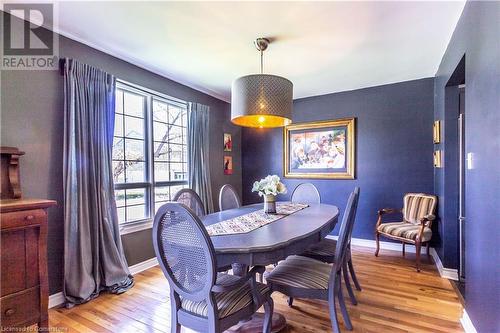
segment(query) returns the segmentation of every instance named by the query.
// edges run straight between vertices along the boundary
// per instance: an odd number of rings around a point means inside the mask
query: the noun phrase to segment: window
[[[143,89],[119,82],[116,89],[115,124],[113,150],[113,174],[119,223],[123,226],[132,224],[136,225],[140,222],[150,222],[159,207],[167,201],[172,200],[177,191],[187,186],[187,104],[183,102]]]

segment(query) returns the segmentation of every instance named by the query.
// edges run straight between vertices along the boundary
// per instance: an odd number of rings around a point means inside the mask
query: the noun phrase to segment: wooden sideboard
[[[46,331],[48,327],[48,287],[47,264],[47,209],[57,203],[53,200],[35,199],[23,199],[20,191],[18,157],[23,153],[14,148],[8,147],[0,147],[2,158],[1,178],[0,223],[1,240],[0,263],[0,321],[1,331],[16,331],[16,329],[37,324],[39,331]]]

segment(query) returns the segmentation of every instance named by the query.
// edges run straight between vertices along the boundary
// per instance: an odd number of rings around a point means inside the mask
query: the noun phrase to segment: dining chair
[[[303,253],[300,255],[305,256],[328,263],[334,263],[336,259],[335,255],[337,240],[326,238],[310,247]],[[345,282],[347,291],[348,291],[352,304],[357,305],[357,301],[351,286],[349,275],[350,275],[357,290],[361,291],[362,289],[356,275],[352,261],[352,254],[351,245],[352,233],[353,227],[348,237],[348,251],[345,262],[343,264],[343,275]],[[356,196],[355,206],[353,214],[353,224],[355,220],[359,199],[360,189],[357,186],[354,191],[357,195]]]
[[[421,193],[407,193],[403,199],[403,209],[398,209],[386,208],[378,211],[378,217],[375,229],[376,241],[376,249],[375,256],[378,256],[379,250],[379,243],[380,235],[395,240],[402,242],[403,250],[403,257],[405,254],[405,244],[407,243],[415,245],[416,251],[416,270],[420,273],[420,258],[421,246],[426,244],[427,255],[429,258],[429,246],[432,236],[432,229],[431,231],[432,222],[435,218],[435,213],[437,202],[437,197],[433,195]],[[403,221],[397,222],[382,223],[383,216],[387,214],[393,214],[395,213],[402,214]]]
[[[185,205],[195,212],[198,217],[202,217],[206,215],[206,211],[203,202],[199,196],[194,190],[190,189],[180,189],[175,195],[173,201],[181,203]]]
[[[267,285],[256,282],[255,274],[264,270],[263,266],[255,266],[243,277],[217,273],[216,255],[212,242],[206,230],[199,217],[188,207],[181,203],[170,202],[161,206],[155,216],[153,227],[153,239],[154,249],[161,268],[168,281],[170,288],[171,318],[171,332],[180,333],[181,325],[197,331],[214,333],[221,332],[243,320],[252,316],[260,306],[264,304],[265,314],[263,326],[263,332],[270,333],[273,307],[270,289]]]
[[[235,188],[230,184],[226,184],[221,187],[219,194],[219,205],[220,211],[236,208],[239,208],[241,205],[241,201],[239,196]]]
[[[292,193],[291,197],[291,201],[293,202],[309,204],[319,204],[321,201],[320,193],[314,184],[310,183],[301,183],[296,187]]]
[[[346,306],[341,287],[341,272],[343,268],[343,264],[348,252],[349,236],[354,223],[354,216],[357,193],[353,192],[349,197],[345,213],[343,217],[336,246],[336,260],[332,265],[312,258],[296,255],[287,257],[284,261],[280,262],[276,268],[267,275],[267,282],[273,292],[277,291],[292,297],[327,300],[329,305],[330,318],[333,331],[337,333],[340,332],[337,316],[337,311],[335,305],[337,300],[341,310],[345,325],[348,330],[352,330],[352,326]]]

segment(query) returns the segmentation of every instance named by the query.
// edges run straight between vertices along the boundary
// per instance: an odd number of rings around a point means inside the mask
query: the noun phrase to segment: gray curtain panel
[[[119,294],[132,287],[133,283],[124,254],[119,231],[112,174],[112,148],[114,124],[115,86],[116,82],[114,77],[98,69],[71,59],[66,59],[64,67],[64,175],[64,219],[65,227],[64,250],[64,294],[69,306],[82,303],[94,298],[103,290]]]
[[[209,107],[205,105],[197,103],[190,103],[188,127],[188,169],[189,185],[191,189],[198,193],[205,207],[206,212],[210,213],[214,212],[210,174],[209,149]]]

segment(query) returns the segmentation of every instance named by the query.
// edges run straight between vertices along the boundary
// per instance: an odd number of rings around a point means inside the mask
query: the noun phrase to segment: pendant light
[[[291,81],[285,78],[279,76],[263,73],[263,53],[267,48],[270,42],[267,38],[257,38],[254,43],[261,56],[260,62],[261,66],[260,74],[246,75],[235,80],[232,85],[231,110],[231,121],[238,126],[262,128],[282,127],[292,123],[291,119],[293,100],[293,85]]]

